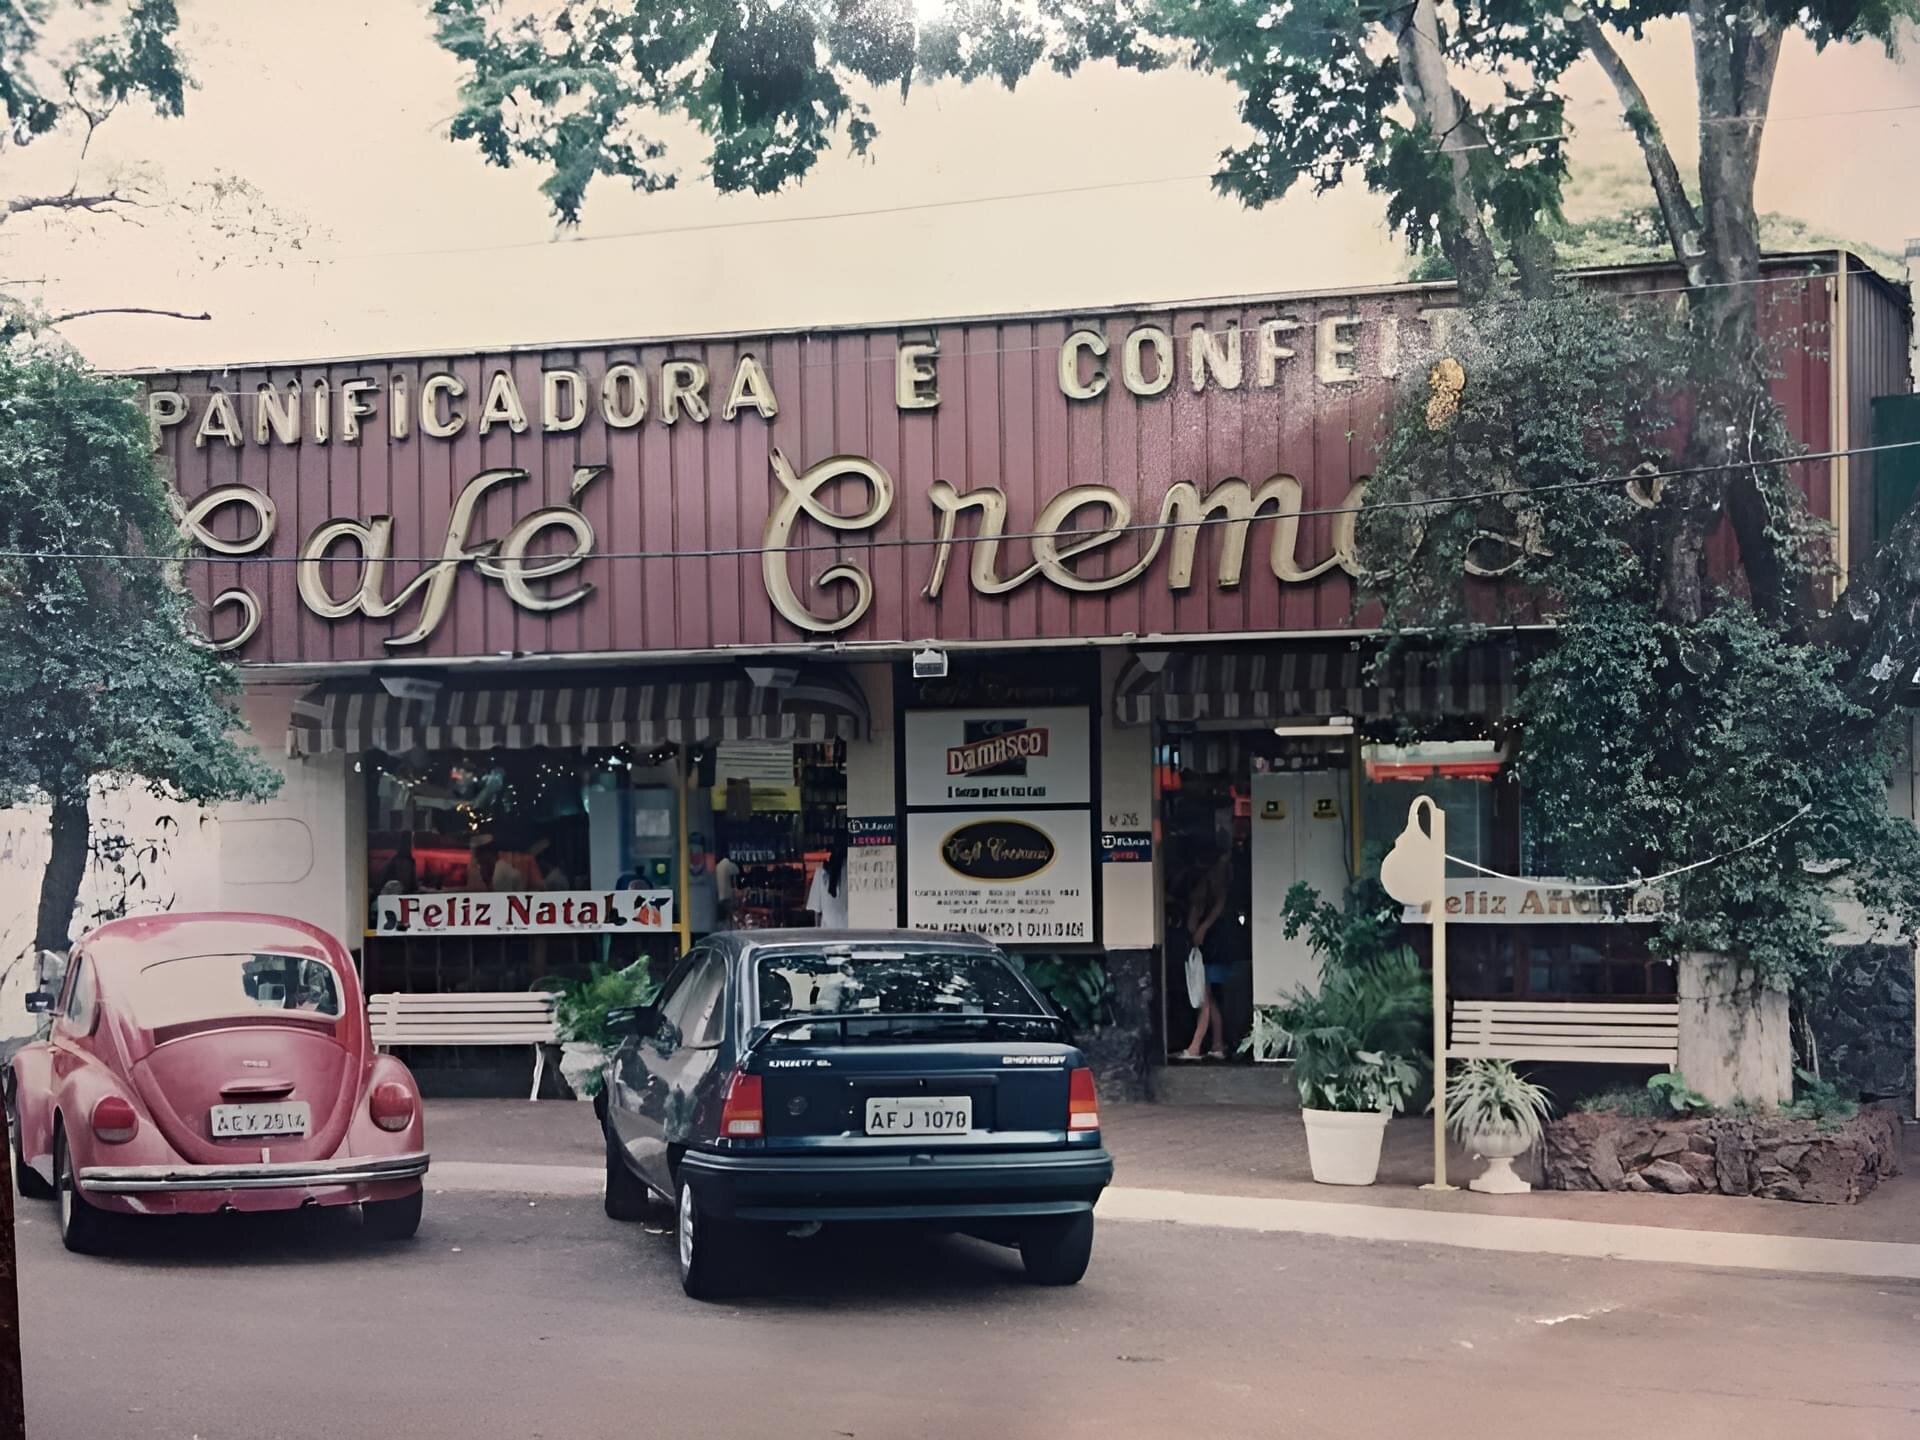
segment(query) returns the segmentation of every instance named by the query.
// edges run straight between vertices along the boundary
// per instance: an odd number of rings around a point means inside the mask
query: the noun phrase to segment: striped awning
[[[818,740],[859,737],[868,721],[865,697],[853,681],[832,671],[803,671],[796,680],[773,687],[760,686],[733,669],[626,683],[527,684],[478,688],[445,687],[427,699],[403,699],[379,687],[322,685],[294,704],[287,737],[287,753],[294,757],[339,753],[550,748],[563,749],[709,743],[730,740]]]
[[[1383,674],[1372,671],[1372,655],[1353,647],[1170,652],[1158,668],[1136,656],[1122,673],[1114,695],[1114,716],[1120,724],[1224,722],[1272,723],[1346,716],[1359,720],[1466,717],[1495,719],[1509,711],[1515,692],[1515,656],[1511,645],[1488,645],[1437,657],[1408,651],[1395,658]]]

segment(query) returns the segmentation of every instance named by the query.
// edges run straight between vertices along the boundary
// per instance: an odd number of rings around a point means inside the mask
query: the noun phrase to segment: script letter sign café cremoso
[[[459,357],[404,357],[147,376],[152,431],[180,490],[182,519],[212,643],[253,662],[310,661],[318,618],[332,662],[531,653],[693,651],[800,639],[898,643],[1002,635],[1009,602],[1021,596],[1032,638],[1346,628],[1357,571],[1353,509],[1364,500],[1372,433],[1398,374],[1444,334],[1447,314],[1412,294],[1261,302],[1187,311],[957,322],[905,330],[752,336]],[[1518,559],[1517,540],[1490,533],[1477,542],[1470,569],[1495,574]]]

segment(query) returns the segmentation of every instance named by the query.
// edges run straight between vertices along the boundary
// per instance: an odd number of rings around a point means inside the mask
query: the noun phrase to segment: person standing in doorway
[[[1175,1057],[1183,1060],[1224,1059],[1224,1018],[1221,992],[1231,973],[1231,953],[1227,948],[1227,915],[1232,863],[1211,836],[1198,842],[1187,898],[1186,925],[1190,944],[1203,952],[1206,982],[1193,1036],[1187,1048]]]

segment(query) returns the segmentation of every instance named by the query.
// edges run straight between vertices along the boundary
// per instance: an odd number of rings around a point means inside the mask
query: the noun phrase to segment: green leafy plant
[[[1027,978],[1071,1025],[1077,1031],[1090,1031],[1112,1022],[1112,1004],[1115,988],[1106,967],[1098,956],[1014,956]]]
[[[1576,1102],[1575,1109],[1582,1113],[1606,1113],[1635,1118],[1652,1118],[1656,1113],[1655,1098],[1645,1087],[1639,1088],[1623,1088],[1607,1091],[1584,1097]]]
[[[1708,1111],[1712,1108],[1707,1098],[1687,1085],[1684,1076],[1673,1070],[1654,1075],[1648,1080],[1646,1088],[1657,1112],[1663,1106],[1667,1113],[1686,1116]]]
[[[1508,1060],[1477,1058],[1465,1061],[1448,1079],[1446,1110],[1448,1124],[1454,1135],[1465,1143],[1480,1135],[1519,1133],[1529,1146],[1537,1141],[1551,1109],[1549,1092],[1516,1072]]]
[[[1779,1109],[1783,1118],[1813,1120],[1825,1126],[1836,1125],[1858,1113],[1858,1101],[1832,1082],[1804,1069],[1796,1069],[1799,1091],[1794,1100]]]
[[[611,1010],[649,1004],[659,988],[651,976],[647,960],[642,958],[619,970],[597,965],[587,979],[566,986],[556,1004],[556,1026],[563,1042],[595,1044],[603,1049],[612,1049],[615,1041],[607,1027],[607,1016]]]
[[[1275,1004],[1254,1006],[1250,1031],[1238,1047],[1238,1053],[1251,1054],[1258,1059],[1267,1060],[1283,1058],[1292,1052],[1294,1040],[1281,1019],[1284,1006]]]
[[[1322,960],[1319,989],[1303,989],[1256,1013],[1256,1023],[1269,1044],[1282,1037],[1292,1055],[1302,1104],[1311,1108],[1354,1111],[1404,1108],[1430,1073],[1431,985],[1416,955],[1401,942],[1402,907],[1378,884],[1377,865],[1366,867],[1336,906],[1303,881],[1291,887],[1281,908],[1287,938],[1305,933],[1310,947]]]

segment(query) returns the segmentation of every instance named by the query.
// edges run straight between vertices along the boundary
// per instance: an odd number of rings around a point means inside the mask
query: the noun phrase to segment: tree
[[[39,896],[35,944],[40,949],[65,950],[89,851],[89,799],[97,787],[139,784],[171,799],[211,802],[264,797],[276,791],[279,774],[235,740],[237,674],[196,636],[192,601],[172,564],[183,552],[171,489],[152,450],[148,426],[131,384],[100,376],[73,355],[49,346],[19,343],[0,351],[0,710],[8,719],[0,750],[0,805],[44,800],[51,808],[51,853]]]
[[[1714,951],[1742,957],[1753,980],[1779,990],[1817,980],[1829,963],[1835,899],[1847,896],[1910,934],[1920,922],[1920,830],[1890,812],[1885,795],[1894,735],[1846,692],[1841,652],[1801,637],[1722,587],[1698,618],[1675,617],[1664,605],[1667,534],[1652,479],[1621,486],[1614,477],[1667,468],[1674,437],[1687,431],[1681,403],[1695,337],[1666,310],[1571,289],[1545,298],[1513,297],[1474,308],[1450,336],[1447,357],[1467,383],[1434,385],[1417,366],[1393,413],[1357,533],[1361,557],[1396,644],[1436,630],[1463,644],[1487,624],[1538,618],[1543,607],[1555,623],[1552,646],[1530,663],[1515,711],[1516,768],[1536,831],[1530,873],[1589,875],[1624,881],[1723,857],[1664,883],[1656,952]],[[1490,592],[1466,578],[1473,569],[1502,573],[1507,611],[1489,611]]]
[[[1250,139],[1221,155],[1215,186],[1257,206],[1305,181],[1322,191],[1355,174],[1383,198],[1388,218],[1416,251],[1442,255],[1468,308],[1500,304],[1507,289],[1554,304],[1553,239],[1567,182],[1565,82],[1574,64],[1591,58],[1610,82],[1646,166],[1664,245],[1689,282],[1686,330],[1663,338],[1666,380],[1690,402],[1665,438],[1665,465],[1689,474],[1657,489],[1631,518],[1651,615],[1676,649],[1687,650],[1724,596],[1707,563],[1708,539],[1725,519],[1737,535],[1739,572],[1727,588],[1780,645],[1833,644],[1816,658],[1848,702],[1831,714],[1834,745],[1876,748],[1883,723],[1920,672],[1920,510],[1901,522],[1875,575],[1856,574],[1837,616],[1822,613],[1822,534],[1788,472],[1794,446],[1769,390],[1776,359],[1761,335],[1760,230],[1753,197],[1779,54],[1790,33],[1824,46],[1894,39],[1917,0],[1623,0],[1568,6],[1561,0],[1254,0],[953,0],[928,21],[906,0],[697,0],[672,8],[564,0],[530,10],[495,0],[434,0],[440,42],[466,71],[453,139],[474,141],[492,163],[541,165],[557,217],[573,222],[596,175],[652,191],[675,183],[674,159],[651,128],[655,114],[689,120],[707,147],[706,169],[717,189],[769,191],[802,178],[836,139],[866,154],[877,135],[859,88],[952,76],[1014,84],[1041,63],[1067,74],[1096,59],[1144,70],[1177,63],[1220,75],[1234,85]],[[1661,19],[1684,22],[1694,52],[1700,170],[1692,190],[1622,47]],[[1513,469],[1508,484],[1524,491],[1538,475]]]
[[[138,224],[161,212],[205,230],[216,265],[238,247],[302,242],[305,227],[273,208],[250,182],[220,172],[174,187],[139,171],[102,172],[90,162],[91,144],[102,127],[131,106],[145,106],[163,117],[180,117],[192,82],[178,49],[176,0],[0,0],[0,156],[30,146],[64,151],[61,164],[72,176],[64,187],[0,193],[0,248],[32,222],[80,228],[101,224]],[[0,337],[101,314],[139,314],[203,322],[210,314],[138,304],[121,297],[41,316],[24,292],[25,282],[0,280]]]

